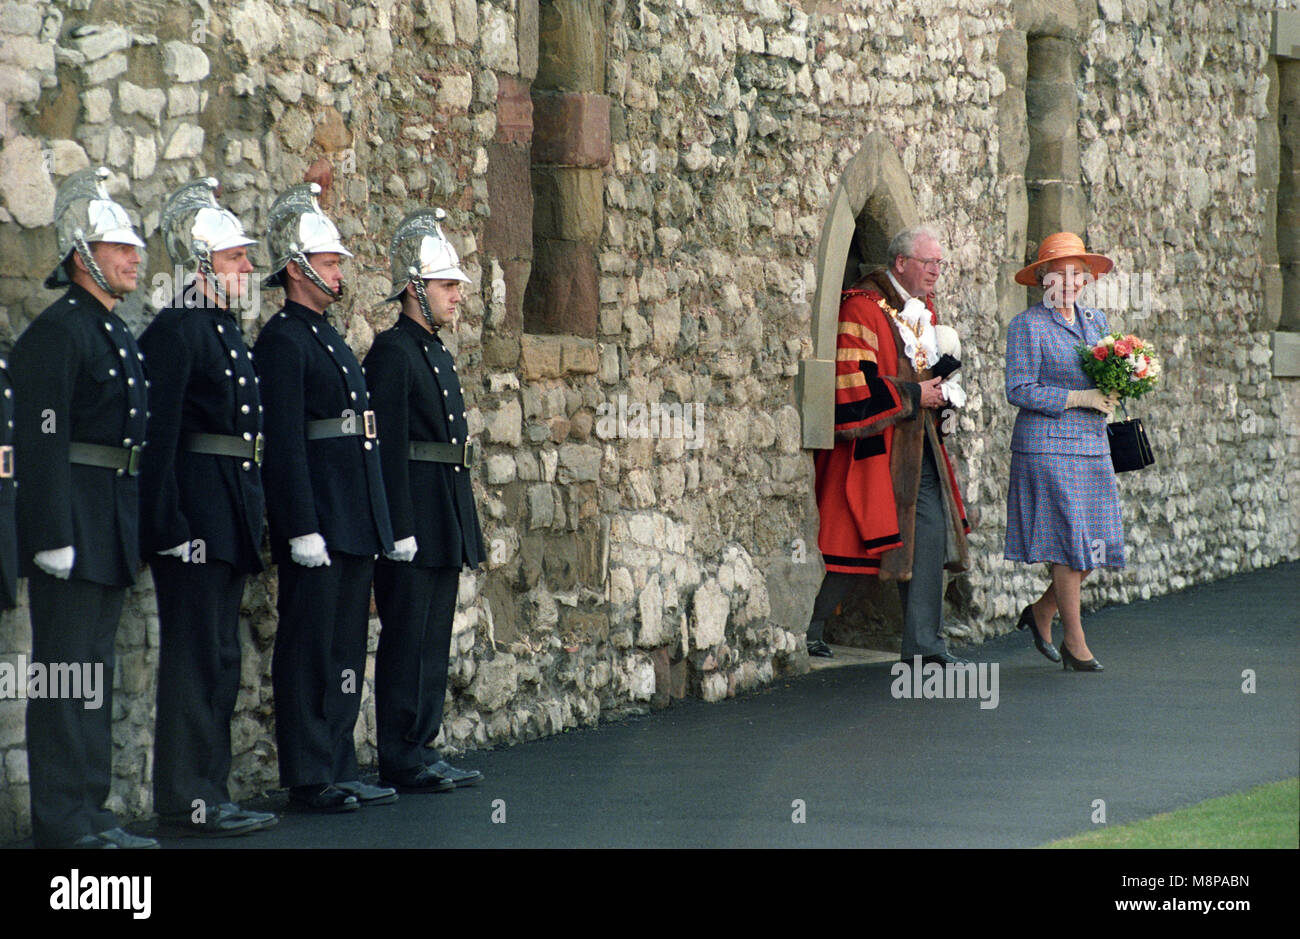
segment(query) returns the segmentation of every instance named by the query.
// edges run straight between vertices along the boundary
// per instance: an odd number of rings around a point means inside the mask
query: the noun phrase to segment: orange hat
[[[1081,237],[1069,232],[1061,232],[1050,235],[1043,240],[1038,252],[1038,259],[1018,272],[1014,279],[1016,283],[1028,286],[1038,286],[1036,275],[1037,268],[1052,261],[1070,258],[1081,258],[1089,267],[1094,278],[1099,277],[1112,269],[1113,261],[1105,256],[1087,253]]]

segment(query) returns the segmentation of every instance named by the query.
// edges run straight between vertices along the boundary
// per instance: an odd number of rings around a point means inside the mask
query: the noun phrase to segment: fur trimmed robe
[[[883,306],[899,311],[903,304],[883,270],[869,275],[842,295],[837,342],[835,413],[835,447],[815,455],[816,493],[820,516],[819,545],[828,571],[877,575],[883,580],[911,580],[916,506],[926,435],[939,465],[948,525],[944,568],[958,573],[969,568],[966,534],[970,531],[956,477],[937,428],[935,410],[920,408],[920,382],[933,377],[928,369],[917,373],[904,353],[899,331]],[[931,301],[925,300],[933,322],[935,318]]]

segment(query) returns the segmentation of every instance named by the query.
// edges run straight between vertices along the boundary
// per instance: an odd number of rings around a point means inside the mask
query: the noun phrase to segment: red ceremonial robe
[[[820,515],[819,544],[828,571],[878,575],[887,580],[910,580],[913,549],[915,512],[925,435],[942,464],[940,472],[946,479],[944,498],[949,524],[946,568],[958,572],[969,567],[965,535],[969,530],[957,481],[931,412],[919,406],[919,382],[932,377],[928,370],[917,373],[902,351],[901,339],[883,304],[899,310],[902,304],[882,272],[867,278],[862,287],[843,292],[838,329],[835,408],[835,447],[815,454],[816,492]],[[932,323],[935,311],[927,298]]]

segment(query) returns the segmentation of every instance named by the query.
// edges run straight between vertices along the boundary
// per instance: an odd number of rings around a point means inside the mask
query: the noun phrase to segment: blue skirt
[[[1012,452],[1007,509],[1006,559],[1031,563],[1044,562],[1064,564],[1074,570],[1086,571],[1099,567],[1124,568],[1123,532],[1116,478],[1109,455],[1093,456],[1066,454]]]

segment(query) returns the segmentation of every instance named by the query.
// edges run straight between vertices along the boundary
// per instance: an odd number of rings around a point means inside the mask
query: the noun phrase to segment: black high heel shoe
[[[1017,624],[1017,630],[1029,630],[1037,650],[1052,662],[1061,662],[1061,656],[1056,647],[1049,641],[1043,640],[1036,627],[1031,605],[1025,607]]]
[[[1063,657],[1063,671],[1072,668],[1077,671],[1090,672],[1100,672],[1104,670],[1100,662],[1093,658],[1086,661],[1080,660],[1070,653],[1063,642],[1060,651]]]

